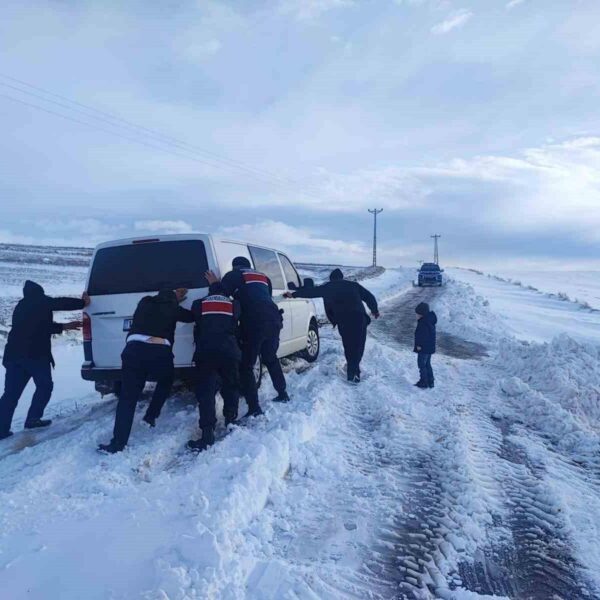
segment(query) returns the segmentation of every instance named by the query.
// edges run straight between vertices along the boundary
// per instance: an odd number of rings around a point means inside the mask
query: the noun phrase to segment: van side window
[[[288,283],[293,283],[300,288],[300,279],[294,267],[289,259],[284,255],[278,254],[280,261],[282,265],[285,277],[286,288]]]
[[[249,247],[255,266],[255,268],[268,276],[272,283],[273,289],[281,290],[286,288],[286,287],[280,265],[275,252],[267,249],[253,247]]]

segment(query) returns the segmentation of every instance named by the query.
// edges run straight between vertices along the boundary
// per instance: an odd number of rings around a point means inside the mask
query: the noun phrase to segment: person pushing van
[[[288,298],[323,298],[327,315],[333,326],[337,326],[342,339],[347,365],[347,380],[352,383],[360,383],[360,364],[364,353],[367,331],[370,320],[364,309],[363,303],[367,304],[374,318],[379,318],[378,306],[374,295],[358,283],[344,279],[344,275],[340,269],[334,269],[330,275],[330,281],[320,286],[305,286],[293,292],[284,294]]]
[[[259,403],[257,388],[254,372],[254,367],[259,355],[267,368],[278,395],[272,400],[276,402],[286,402],[290,400],[286,387],[286,381],[277,354],[280,341],[280,334],[283,324],[282,315],[272,298],[272,283],[265,274],[252,269],[250,262],[246,257],[238,256],[232,262],[233,270],[225,274],[221,281],[225,294],[239,300],[241,307],[240,332],[242,353],[240,371],[242,392],[248,405],[248,412],[246,417],[257,416],[263,413]],[[209,271],[206,276],[209,283],[215,283],[219,281],[215,274]]]
[[[187,289],[180,288],[175,291],[163,290],[154,296],[147,296],[141,299],[134,314],[132,323],[122,355],[122,385],[121,394],[117,406],[112,441],[107,444],[99,444],[98,451],[111,454],[122,451],[127,444],[130,434],[137,403],[143,391],[146,381],[156,381],[156,388],[143,420],[153,427],[170,392],[174,377],[173,350],[176,322],[192,323],[194,319],[192,312],[180,306],[187,293]]]
[[[196,394],[199,405],[200,420],[199,425],[203,436],[198,440],[190,440],[187,445],[190,450],[204,451],[215,442],[214,433],[216,423],[215,398],[220,378],[220,390],[224,403],[223,410],[226,426],[236,421],[238,415],[239,393],[239,370],[241,354],[237,338],[238,323],[240,316],[240,306],[237,300],[232,300],[226,295],[222,284],[217,282],[210,285],[208,296],[195,301],[191,307],[196,323],[194,331],[195,348],[194,359],[196,374]]]
[[[80,310],[89,304],[89,298],[85,292],[81,299],[64,297],[53,298],[46,295],[41,285],[27,279],[23,288],[23,297],[15,307],[12,318],[12,327],[8,335],[3,360],[6,369],[5,390],[0,402],[0,440],[12,436],[11,425],[13,416],[19,400],[29,380],[33,379],[36,387],[24,426],[27,429],[47,427],[53,422],[49,419],[42,419],[44,411],[51,397],[53,386],[51,370],[54,364],[51,348],[51,336],[69,330],[75,330],[81,328],[81,322],[77,321],[62,324],[53,322],[53,312]]]

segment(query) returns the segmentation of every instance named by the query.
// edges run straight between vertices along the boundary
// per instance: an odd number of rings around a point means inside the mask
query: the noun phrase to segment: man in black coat
[[[137,403],[147,381],[156,381],[156,387],[151,401],[143,420],[153,427],[170,392],[174,380],[173,348],[176,324],[180,322],[194,322],[193,314],[179,305],[185,298],[187,289],[163,290],[156,295],[143,297],[138,304],[122,355],[122,382],[121,395],[118,401],[112,440],[109,444],[102,444],[97,447],[99,451],[111,454],[122,451],[127,444],[131,431]]]
[[[278,394],[272,401],[279,402],[286,402],[290,399],[286,390],[286,381],[277,355],[283,323],[282,314],[272,298],[272,283],[265,274],[252,269],[249,259],[239,256],[232,261],[233,270],[224,275],[221,282],[225,294],[239,301],[241,308],[240,333],[242,354],[240,372],[242,392],[248,405],[248,412],[246,416],[257,416],[263,413],[259,403],[254,368],[259,355],[267,368],[275,389]],[[217,282],[218,278],[211,272],[206,274],[209,283]]]
[[[223,410],[226,426],[236,421],[238,415],[239,393],[239,368],[241,357],[237,336],[238,324],[241,312],[239,302],[227,296],[221,283],[212,283],[209,288],[209,295],[192,303],[192,311],[196,323],[194,333],[195,347],[194,360],[196,372],[196,395],[199,404],[201,439],[188,441],[188,448],[197,451],[205,450],[214,443],[214,433],[216,421],[215,397],[220,384],[220,392],[224,403]]]
[[[435,312],[431,311],[427,303],[423,302],[416,306],[415,310],[417,317],[417,326],[415,332],[415,339],[414,352],[418,354],[418,366],[420,374],[420,379],[415,385],[420,388],[425,389],[434,387],[434,376],[431,364],[431,359],[436,350],[436,331],[437,317]]]
[[[347,364],[347,380],[353,383],[359,383],[361,374],[360,365],[364,352],[367,333],[367,328],[371,321],[364,308],[363,303],[367,304],[374,318],[379,318],[378,306],[374,295],[358,283],[344,279],[341,269],[336,269],[331,272],[329,282],[315,287],[304,287],[285,296],[297,298],[323,298],[327,315],[333,326],[337,326],[341,335]]]
[[[53,311],[71,311],[83,309],[90,301],[85,292],[81,299],[62,297],[53,298],[46,295],[42,286],[29,280],[24,283],[23,299],[19,301],[13,312],[12,327],[7,340],[3,360],[6,371],[4,395],[0,399],[0,440],[12,435],[10,428],[17,404],[29,380],[33,379],[36,387],[25,423],[25,428],[29,429],[49,426],[53,422],[49,419],[42,419],[44,411],[50,399],[53,388],[51,369],[54,365],[51,349],[51,336],[69,330],[80,329],[81,323],[77,321],[62,324],[53,322]]]

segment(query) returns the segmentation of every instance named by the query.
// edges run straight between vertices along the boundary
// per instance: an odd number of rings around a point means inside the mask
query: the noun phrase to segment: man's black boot
[[[42,428],[50,426],[52,424],[52,420],[48,419],[38,419],[33,421],[25,422],[24,427],[26,429],[31,429]]]
[[[416,385],[416,387],[423,389],[427,389],[429,388],[429,384],[421,381],[414,385]]]
[[[429,384],[429,388],[434,388],[435,386],[433,381],[432,380]]]
[[[228,415],[225,415],[225,427],[235,424],[238,418],[237,414],[232,414]]]
[[[272,399],[272,403],[273,402],[285,403],[290,401],[290,398],[287,392],[288,391],[282,391],[284,392],[279,393],[276,397]]]
[[[106,454],[114,454],[122,451],[124,447],[116,444],[112,441],[108,444],[99,444],[97,450],[100,452]]]
[[[244,417],[244,419],[247,419],[251,417],[256,417],[264,414],[260,406],[261,405],[257,405],[253,407],[249,407],[248,411]]]
[[[156,420],[154,417],[148,416],[147,414],[143,417],[143,421],[152,428],[155,428],[156,424]]]
[[[8,432],[4,432],[0,433],[0,440],[2,440],[12,436],[14,432],[10,431],[6,431]]]
[[[215,443],[214,429],[210,428],[202,429],[202,437],[198,440],[192,440],[188,441],[187,446],[191,451],[201,452],[207,449]]]

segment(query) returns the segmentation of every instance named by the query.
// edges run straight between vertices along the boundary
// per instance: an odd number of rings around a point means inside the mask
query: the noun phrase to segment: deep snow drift
[[[110,438],[115,398],[100,399],[78,374],[81,357],[76,341],[57,341],[56,393],[47,413],[58,420],[47,432],[18,433],[12,441],[0,442],[0,587],[3,597],[14,599],[196,599],[483,598],[600,598],[600,494],[598,444],[600,353],[598,342],[577,333],[599,324],[600,316],[572,307],[566,320],[560,300],[536,313],[537,293],[514,297],[510,285],[476,289],[471,282],[450,281],[444,289],[413,289],[414,270],[391,269],[363,283],[382,299],[382,318],[372,325],[364,364],[365,378],[359,387],[349,387],[342,378],[343,359],[337,331],[322,327],[322,356],[312,367],[300,360],[285,361],[292,402],[284,407],[264,402],[268,414],[248,427],[236,427],[211,450],[195,458],[183,452],[185,441],[197,433],[197,411],[192,394],[181,390],[170,399],[155,431],[142,428],[138,412],[129,448],[120,455],[105,458],[94,451],[96,443]],[[412,328],[412,307],[421,299],[429,300],[440,318],[441,352],[435,356],[436,389],[424,392],[415,388],[416,362],[405,332]],[[515,324],[509,317],[527,303],[529,318]],[[265,400],[274,393],[267,376],[260,393]],[[542,330],[548,343],[535,342]],[[28,408],[27,391],[19,410]]]

